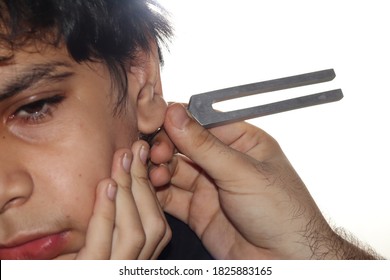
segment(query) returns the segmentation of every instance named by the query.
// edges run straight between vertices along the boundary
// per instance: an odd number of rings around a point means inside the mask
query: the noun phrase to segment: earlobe
[[[162,87],[160,76],[160,62],[156,44],[151,44],[152,49],[149,53],[141,52],[137,58],[137,66],[132,66],[128,76],[129,84],[129,92],[136,104],[137,116],[137,123],[139,132],[145,134],[151,134],[163,125],[164,120],[167,107],[167,104],[163,98]]]

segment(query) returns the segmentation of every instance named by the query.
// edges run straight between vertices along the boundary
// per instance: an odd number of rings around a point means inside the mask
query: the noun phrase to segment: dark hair
[[[0,0],[0,46],[10,50],[11,56],[0,59],[4,61],[12,57],[12,53],[32,41],[42,41],[57,47],[61,43],[65,43],[68,51],[74,60],[78,62],[89,61],[102,61],[108,66],[113,82],[119,92],[118,99],[118,105],[125,101],[127,86],[126,69],[133,64],[138,50],[149,52],[151,47],[151,39],[157,43],[161,62],[162,58],[160,48],[161,43],[165,44],[172,34],[172,30],[165,16],[165,10],[153,0]]]

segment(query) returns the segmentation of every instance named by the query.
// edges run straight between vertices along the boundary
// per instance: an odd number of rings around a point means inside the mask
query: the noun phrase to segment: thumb
[[[237,171],[238,167],[244,171],[246,166],[250,165],[251,160],[246,156],[232,149],[224,144],[194,120],[190,117],[183,105],[179,104],[173,104],[168,108],[164,124],[164,128],[166,132],[179,151],[188,157],[208,173],[213,179],[222,181],[231,180],[235,181],[239,180],[240,175]],[[241,172],[242,176],[245,172]]]

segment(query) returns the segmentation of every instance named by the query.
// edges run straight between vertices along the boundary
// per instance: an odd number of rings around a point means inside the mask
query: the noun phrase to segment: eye
[[[49,118],[52,117],[53,111],[56,109],[57,105],[61,103],[66,97],[62,95],[56,95],[51,97],[38,100],[22,106],[15,111],[10,117],[9,115],[9,120],[20,120],[27,124],[38,124],[44,122]]]

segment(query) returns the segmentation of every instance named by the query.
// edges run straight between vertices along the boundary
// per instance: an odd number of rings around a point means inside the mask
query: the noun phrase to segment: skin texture
[[[155,167],[150,171],[152,175],[169,173],[173,176],[169,184],[160,188],[158,195],[164,210],[182,220],[192,228],[212,255],[219,259],[371,259],[375,257],[340,237],[333,231],[324,218],[303,182],[293,168],[275,140],[261,129],[245,123],[237,123],[207,130],[191,119],[182,104],[174,104],[168,109],[164,125],[166,135],[159,136],[156,141],[160,143],[152,148],[151,160],[158,164],[171,157],[170,164]],[[177,153],[173,153],[176,146]]]
[[[129,67],[128,74],[129,85],[126,107],[120,114],[113,115],[116,94],[106,67],[100,62],[80,63],[74,62],[63,47],[56,48],[36,43],[15,52],[12,59],[0,65],[0,93],[19,92],[8,98],[2,98],[0,104],[1,123],[0,136],[0,258],[8,258],[2,252],[7,248],[50,234],[59,233],[65,241],[60,250],[44,255],[33,256],[27,253],[17,258],[39,258],[46,255],[50,258],[115,259],[155,258],[170,238],[170,231],[147,178],[146,163],[149,147],[145,141],[137,141],[139,131],[146,133],[156,130],[162,123],[166,108],[162,95],[159,71],[159,61],[155,47],[150,54],[139,53],[140,65]],[[12,82],[26,83],[29,79],[35,81],[27,87],[11,87]],[[60,96],[61,102],[37,102],[44,99],[56,100],[56,96]],[[152,110],[155,114],[151,115],[146,113]],[[40,70],[44,72],[41,76],[37,74]],[[36,77],[31,79],[34,72]]]

